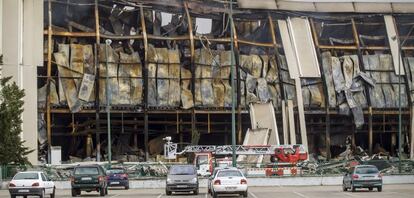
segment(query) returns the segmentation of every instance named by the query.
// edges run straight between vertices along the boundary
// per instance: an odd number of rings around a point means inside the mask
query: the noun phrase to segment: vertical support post
[[[138,130],[137,119],[138,118],[134,117],[134,126],[133,141],[134,143],[133,148],[137,149],[138,147],[138,138],[137,134]]]
[[[287,109],[286,105],[286,101],[284,100],[282,100],[281,108],[282,110],[282,120],[283,136],[283,144],[289,144],[289,140],[288,123],[288,117],[286,109]]]
[[[101,144],[100,137],[101,133],[100,120],[100,106],[99,91],[100,85],[99,81],[100,77],[99,71],[100,69],[98,57],[98,50],[99,44],[95,44],[94,46],[94,50],[95,58],[94,56],[95,68],[95,75],[96,73],[95,80],[95,85],[96,83],[95,90],[95,109],[96,111],[95,116],[96,138],[96,161],[99,162],[101,161]]]
[[[48,152],[49,150],[48,156],[48,160],[50,163],[50,151],[52,143],[51,136],[51,110],[50,103],[51,99],[50,94],[51,74],[52,56],[52,11],[51,0],[48,0],[48,46],[47,59],[48,57],[47,66],[47,90],[46,111],[47,132]]]
[[[296,144],[296,138],[294,118],[293,105],[293,101],[291,100],[287,100],[287,105],[289,121],[290,140],[290,144]]]
[[[210,135],[211,131],[211,124],[210,117],[210,113],[207,114],[208,118],[208,132]]]
[[[243,141],[242,132],[242,115],[241,113],[242,109],[241,98],[242,94],[241,93],[242,89],[241,84],[240,69],[239,54],[237,38],[237,33],[234,27],[235,36],[234,40],[235,40],[236,53],[235,57],[237,57],[235,61],[236,70],[237,88],[237,144],[241,145]]]
[[[96,83],[95,90],[95,100],[96,118],[95,125],[97,130],[96,131],[96,162],[100,162],[101,158],[100,154],[101,152],[100,131],[100,112],[99,91],[99,83],[100,73],[98,54],[98,50],[100,43],[99,19],[98,1],[99,0],[95,0],[95,25],[96,39],[96,43],[94,49],[95,59],[94,57],[95,67],[95,85]]]
[[[299,118],[299,125],[301,136],[301,142],[305,147],[306,151],[308,151],[308,149],[307,132],[305,120],[305,116],[303,102],[303,98],[302,94],[301,83],[300,78],[295,78],[295,84],[297,99],[297,103]]]
[[[242,144],[242,126],[241,105],[241,91],[240,70],[240,65],[238,57],[239,57],[239,46],[237,32],[235,26],[235,25],[232,21],[231,25],[231,29],[233,30],[232,40],[233,38],[232,43],[234,43],[231,55],[234,61],[235,62],[231,63],[231,68],[235,63],[235,68],[236,72],[235,76],[232,77],[233,81],[235,77],[236,81],[236,83],[235,87],[238,89],[236,90],[235,91],[233,86],[232,89],[233,94],[237,91],[236,99],[237,109],[237,136],[236,141],[238,144]]]
[[[410,140],[410,159],[413,160],[414,160],[414,106],[411,106],[410,111],[411,118],[410,129],[411,133]]]
[[[180,129],[179,131],[180,126],[179,117],[178,110],[176,113],[176,133],[179,134],[179,133]]]
[[[92,139],[92,135],[90,134],[88,134],[86,138],[86,155],[87,157],[91,157],[92,153],[92,146],[93,148]]]
[[[395,149],[397,142],[397,136],[396,138],[397,134],[396,133],[392,133],[391,136],[391,145],[390,152],[393,157],[395,154]]]
[[[404,140],[402,136],[402,109],[401,104],[402,100],[401,95],[401,80],[402,76],[401,69],[403,69],[403,63],[401,62],[401,58],[402,46],[406,43],[406,39],[401,43],[398,35],[397,33],[396,37],[398,45],[398,51],[397,55],[398,59],[398,73],[400,74],[398,77],[398,83],[399,81],[398,88],[399,95],[398,106],[398,113],[399,111],[398,118],[398,154],[399,160],[398,169],[400,174],[402,171],[401,159],[402,151],[402,144]],[[394,26],[396,26],[395,18],[393,16],[393,20]],[[407,38],[411,35],[412,29],[411,29],[407,36]],[[399,28],[395,27],[396,30]]]
[[[369,116],[368,117],[368,152],[370,156],[374,153],[372,152],[373,148],[373,121],[372,108],[371,105],[368,109]]]
[[[330,133],[330,114],[329,97],[325,75],[321,75],[321,78],[324,85],[325,85],[323,89],[325,97],[325,113],[326,111],[325,117],[326,115],[325,124],[325,147],[327,156],[326,157],[328,161],[331,159],[331,153],[330,148],[331,144]],[[319,61],[320,69],[321,73],[323,74],[325,73],[322,62],[322,58],[321,51],[319,47],[319,38],[318,38],[314,22],[312,18],[310,18],[310,22],[313,38],[317,49],[317,53]]]
[[[192,87],[193,101],[195,101],[195,68],[194,61],[195,47],[192,23],[191,17],[189,13],[188,6],[188,2],[184,2],[184,6],[188,24],[189,37],[190,41],[190,52],[191,58],[190,56],[192,75],[193,80],[192,83]],[[194,143],[193,141],[193,137],[200,135],[198,134],[194,134],[199,132],[197,131],[196,126],[196,116],[195,109],[193,106],[191,113],[191,135],[192,139],[191,142]]]
[[[286,100],[284,100],[284,96],[282,96],[282,102],[281,107],[282,111],[283,139],[284,140],[283,142],[284,144],[288,144],[289,140],[288,139],[288,129],[286,107]],[[270,32],[271,34],[274,51],[274,54],[278,60],[280,56],[279,55],[278,46],[276,37],[275,28],[272,17],[271,16],[269,12],[268,14],[268,20],[270,28]],[[280,90],[282,93],[281,95],[283,95],[283,87],[281,85],[282,83],[280,73],[281,70],[278,67],[279,72],[278,73]]]
[[[109,78],[109,72],[108,65],[109,67],[108,59],[109,55],[108,54],[108,47],[110,46],[111,42],[111,40],[107,39],[106,42],[105,46],[105,50],[106,70],[106,92],[105,90],[106,96],[106,103],[107,123],[107,137],[108,159],[109,167],[111,167],[112,157],[112,152],[111,148],[112,144],[111,137],[111,119],[110,117],[111,115],[110,110],[111,112],[111,107],[110,102],[111,96],[109,86],[109,82],[108,84]]]
[[[148,62],[147,64],[148,58],[148,41],[146,27],[144,13],[143,7],[141,5],[140,8],[140,19],[141,25],[144,44],[144,95],[144,143],[145,159],[147,160],[149,159],[148,138],[148,87]]]
[[[232,110],[231,114],[232,122],[232,161],[233,167],[237,167],[236,160],[236,153],[235,149],[236,143],[235,114],[235,104],[236,100],[234,92],[235,87],[234,76],[235,78],[234,64],[235,60],[234,53],[234,30],[235,30],[233,18],[233,5],[231,0],[230,2],[230,13],[229,13],[231,28],[231,76],[231,80],[232,94],[231,92],[232,98]]]

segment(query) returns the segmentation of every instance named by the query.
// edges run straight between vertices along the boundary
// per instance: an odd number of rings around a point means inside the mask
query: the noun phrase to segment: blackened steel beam
[[[148,138],[148,61],[148,43],[146,27],[144,13],[143,7],[141,5],[140,10],[140,19],[142,31],[142,36],[144,40],[144,65],[143,69],[144,77],[144,145],[145,159],[147,160],[149,159]]]

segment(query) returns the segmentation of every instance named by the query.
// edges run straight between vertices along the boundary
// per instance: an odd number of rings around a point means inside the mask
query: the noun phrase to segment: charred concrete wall
[[[46,1],[44,23],[44,50],[46,67],[38,69],[39,135],[42,149],[48,144],[63,146],[65,161],[71,156],[84,158],[106,153],[106,104],[110,102],[114,135],[115,154],[123,159],[144,160],[146,156],[159,154],[163,136],[172,135],[175,142],[209,144],[226,144],[230,138],[230,122],[231,92],[237,95],[237,123],[238,143],[242,141],[249,124],[248,103],[272,101],[275,109],[280,140],[287,130],[292,130],[300,144],[300,131],[306,129],[310,151],[328,158],[344,145],[346,137],[350,136],[354,147],[360,146],[371,154],[376,144],[379,150],[394,154],[397,143],[399,95],[403,114],[404,148],[409,146],[411,94],[413,45],[410,35],[411,21],[414,15],[398,15],[394,17],[400,40],[407,38],[400,50],[405,73],[400,76],[396,71],[396,65],[384,15],[300,13],[301,17],[288,12],[251,10],[235,7],[234,26],[229,23],[228,5],[220,2],[200,2],[196,1],[167,3],[140,1],[121,2],[117,1]],[[235,87],[231,86],[231,41],[235,46]],[[286,121],[287,100],[293,102],[290,127]],[[200,32],[201,26],[209,26],[210,32]],[[231,28],[235,33],[235,38],[230,37]]]

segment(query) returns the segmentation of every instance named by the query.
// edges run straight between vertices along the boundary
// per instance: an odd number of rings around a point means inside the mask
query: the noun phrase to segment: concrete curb
[[[269,178],[248,178],[248,182],[249,186],[260,187],[283,186],[327,186],[342,185],[342,176],[332,176],[330,177],[291,177]],[[165,179],[156,179],[152,180],[130,180],[130,188],[135,189],[142,189],[149,188],[153,189],[160,188],[165,188]],[[394,175],[390,176],[383,176],[383,184],[414,184],[414,175]],[[70,189],[71,187],[69,181],[56,181],[55,184],[57,189]],[[207,179],[202,178],[204,179],[200,179],[200,187],[207,187]],[[1,184],[1,189],[7,189],[8,181],[3,181]]]

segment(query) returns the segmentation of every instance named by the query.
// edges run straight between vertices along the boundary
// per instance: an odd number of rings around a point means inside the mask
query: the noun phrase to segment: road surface
[[[408,184],[406,185],[384,185],[383,192],[378,192],[374,189],[373,193],[363,189],[356,192],[342,192],[341,186],[320,186],[286,187],[282,186],[278,187],[249,187],[249,198],[270,198],[274,197],[293,198],[374,198],[380,197],[383,198],[412,198],[414,194],[414,184]],[[127,190],[115,189],[110,189],[106,198],[131,198],[135,197],[146,198],[163,198],[167,197],[176,198],[212,198],[207,193],[205,188],[200,188],[200,194],[196,196],[189,194],[174,194],[171,196],[166,196],[164,189],[131,189]],[[70,190],[57,190],[56,197],[61,198],[67,198],[71,197]],[[98,193],[90,193],[82,192],[81,197],[99,197]],[[0,197],[10,197],[7,190],[0,190]],[[225,197],[235,197],[237,196],[227,195]]]

